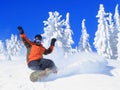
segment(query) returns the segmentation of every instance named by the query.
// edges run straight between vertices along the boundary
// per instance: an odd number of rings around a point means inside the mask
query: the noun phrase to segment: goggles
[[[41,43],[41,40],[38,39],[34,41],[37,43]]]

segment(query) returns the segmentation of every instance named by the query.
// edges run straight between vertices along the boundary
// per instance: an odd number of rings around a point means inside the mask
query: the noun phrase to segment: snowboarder
[[[27,49],[27,64],[30,69],[35,70],[40,70],[51,69],[55,72],[57,72],[57,69],[54,62],[52,60],[43,58],[43,54],[48,55],[46,54],[50,54],[53,50],[56,40],[54,37],[51,41],[51,44],[49,48],[47,49],[44,47],[43,46],[41,43],[42,39],[42,36],[39,34],[38,34],[34,37],[34,41],[33,42],[28,39],[24,32],[23,28],[20,26],[19,25],[17,29],[19,30],[20,36],[21,39],[23,43]]]

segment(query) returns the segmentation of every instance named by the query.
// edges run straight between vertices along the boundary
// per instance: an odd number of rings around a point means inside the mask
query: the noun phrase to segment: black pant
[[[29,68],[33,70],[45,70],[46,68],[50,68],[51,69],[56,68],[56,67],[53,61],[49,59],[44,59],[44,58],[40,60],[35,60],[31,61],[28,65]]]

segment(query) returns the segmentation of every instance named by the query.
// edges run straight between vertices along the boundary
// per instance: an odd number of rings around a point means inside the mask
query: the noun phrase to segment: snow
[[[55,60],[54,61],[58,67],[58,73],[56,74],[52,74],[42,82],[34,82],[34,83],[29,80],[29,76],[32,71],[32,70],[29,69],[26,64],[25,57],[21,57],[21,56],[10,61],[4,60],[1,56],[0,59],[0,90],[43,90],[120,90],[120,61],[114,60],[107,60],[104,58],[100,56],[95,53],[78,53],[74,55],[67,55],[70,57],[62,57],[62,53],[56,54],[56,50],[58,52],[56,49],[51,55],[45,56],[45,58],[49,58],[53,60]]]

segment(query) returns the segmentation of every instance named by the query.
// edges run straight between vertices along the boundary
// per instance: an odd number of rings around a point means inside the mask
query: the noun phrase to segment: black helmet
[[[38,34],[34,37],[34,41],[37,40],[42,40],[42,36],[39,34]]]

